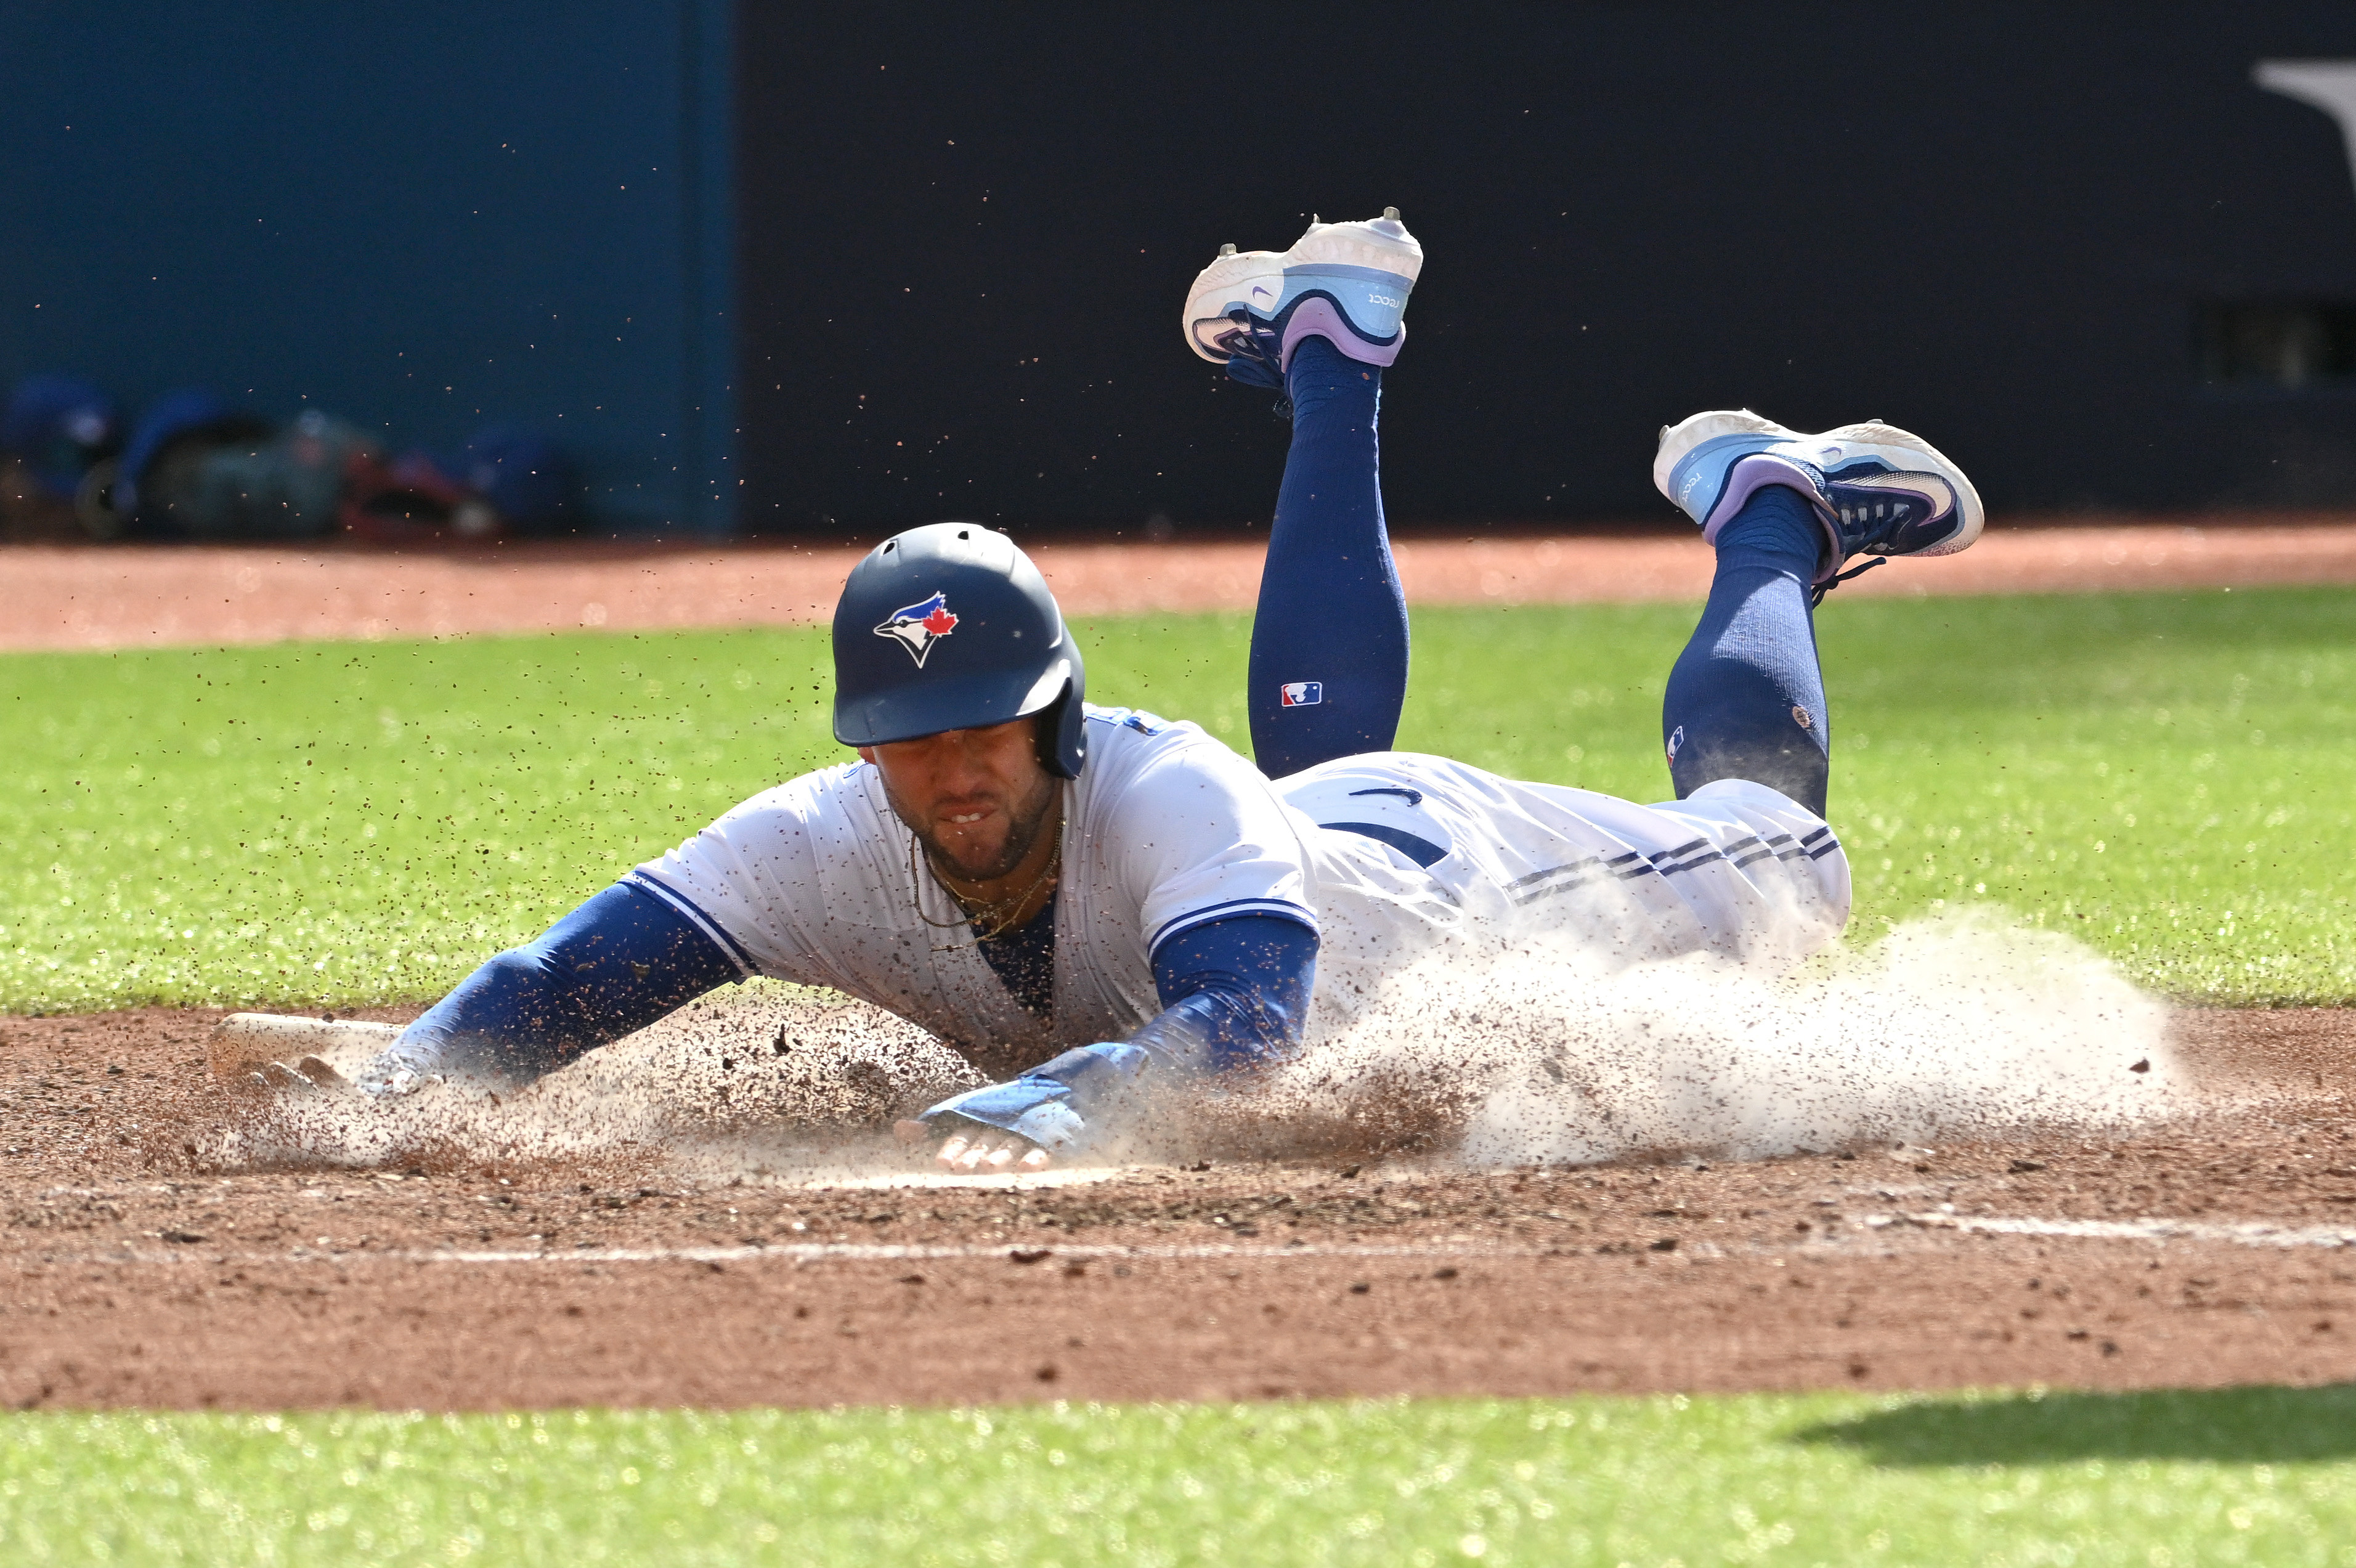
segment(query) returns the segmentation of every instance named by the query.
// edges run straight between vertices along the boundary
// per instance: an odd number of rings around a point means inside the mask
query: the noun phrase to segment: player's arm
[[[745,970],[718,942],[678,909],[642,886],[625,882],[607,888],[579,907],[534,941],[507,950],[487,961],[413,1024],[362,1073],[359,1086],[371,1093],[396,1092],[412,1081],[438,1074],[503,1083],[529,1082],[594,1048],[638,1029],[719,985],[741,979]]]
[[[528,1082],[650,1023],[719,985],[759,972],[816,983],[830,978],[813,970],[792,925],[794,890],[811,885],[807,826],[832,776],[807,775],[747,800],[682,843],[581,905],[539,939],[493,957],[416,1022],[360,1077],[362,1090],[380,1093],[437,1072],[501,1082]]]
[[[1080,1152],[1148,1112],[1159,1092],[1212,1076],[1280,1062],[1299,1048],[1305,1029],[1319,942],[1315,931],[1303,922],[1273,914],[1248,914],[1195,926],[1164,940],[1151,956],[1162,1012],[1129,1039],[1074,1048],[1015,1079],[958,1095],[924,1113],[935,1131],[950,1131],[938,1157],[963,1168],[1037,1168],[1051,1155]]]

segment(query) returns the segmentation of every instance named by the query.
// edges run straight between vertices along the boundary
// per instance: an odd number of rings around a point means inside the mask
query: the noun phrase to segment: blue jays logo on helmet
[[[1079,778],[1087,751],[1083,660],[1040,573],[1007,535],[969,523],[944,522],[911,529],[882,542],[850,572],[833,616],[831,635],[836,680],[833,735],[844,744],[862,747],[1036,718],[1039,753],[1053,775]],[[944,653],[934,645],[952,635],[956,645]]]
[[[905,647],[918,667],[922,669],[933,643],[951,633],[960,618],[948,609],[944,592],[936,592],[926,599],[894,610],[887,619],[873,628],[874,635],[894,639]]]

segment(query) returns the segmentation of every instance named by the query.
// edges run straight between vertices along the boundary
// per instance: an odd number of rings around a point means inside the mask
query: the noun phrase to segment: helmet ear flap
[[[1034,747],[1042,766],[1053,776],[1071,780],[1078,778],[1085,762],[1085,707],[1075,682],[1067,683],[1062,695],[1035,715]]]

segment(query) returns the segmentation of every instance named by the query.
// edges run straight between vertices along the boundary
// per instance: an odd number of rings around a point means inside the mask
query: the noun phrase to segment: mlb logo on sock
[[[1281,705],[1291,707],[1321,704],[1323,698],[1323,682],[1314,681],[1286,683],[1280,689]]]

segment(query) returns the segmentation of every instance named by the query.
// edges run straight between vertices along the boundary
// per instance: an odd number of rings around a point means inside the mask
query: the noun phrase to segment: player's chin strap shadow
[[[1885,556],[1874,556],[1864,564],[1846,572],[1840,573],[1814,586],[1809,604],[1812,609],[1821,605],[1824,598],[1837,586],[1853,579],[1876,567],[1886,564],[1889,558]]]

